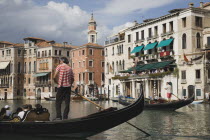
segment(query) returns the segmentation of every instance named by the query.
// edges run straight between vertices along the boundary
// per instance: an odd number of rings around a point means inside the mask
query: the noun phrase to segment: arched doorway
[[[40,87],[37,91],[37,96],[35,97],[39,100],[41,100],[41,90]]]
[[[191,85],[189,85],[188,88],[188,98],[193,96],[195,93],[195,86]]]

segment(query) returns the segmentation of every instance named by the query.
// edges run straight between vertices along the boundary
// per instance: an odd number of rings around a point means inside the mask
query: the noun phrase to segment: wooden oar
[[[73,92],[77,95],[88,101],[93,104],[104,110],[106,109],[92,101],[77,93],[77,89],[76,87],[75,91],[71,91]],[[128,124],[132,126],[138,130],[144,133],[145,134],[147,135],[145,136],[151,136],[151,135],[143,130],[132,124],[128,122],[125,122]]]
[[[176,95],[172,93],[172,95],[173,95],[180,100],[182,100],[176,96]]]

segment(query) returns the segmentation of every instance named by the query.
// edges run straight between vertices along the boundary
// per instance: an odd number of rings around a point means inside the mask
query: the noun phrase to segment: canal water
[[[147,140],[206,140],[210,140],[210,104],[200,104],[194,105],[192,104],[172,112],[162,111],[145,111],[135,118],[129,121],[131,123],[150,134],[150,137],[146,137],[143,133],[136,129],[126,123],[120,125],[91,137],[87,138],[89,140],[140,140],[138,139]],[[0,100],[0,108],[7,104],[10,105],[12,110],[14,110],[18,107],[24,104],[32,104],[33,106],[38,103],[49,110],[51,119],[55,118],[55,101],[35,100],[8,100],[6,101]],[[98,111],[98,109],[92,104],[86,101],[71,101],[71,109],[69,117],[71,118],[75,118],[84,116]],[[0,136],[2,140],[30,140],[72,140],[71,138],[49,137],[51,138],[45,137],[36,137],[14,136]],[[111,106],[121,108],[123,108],[123,106],[111,101],[96,102],[106,108]]]

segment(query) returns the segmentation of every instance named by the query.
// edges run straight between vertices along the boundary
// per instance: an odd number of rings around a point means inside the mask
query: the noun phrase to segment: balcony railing
[[[0,84],[0,88],[9,88],[9,84]]]
[[[35,86],[40,87],[44,87],[52,85],[51,84],[51,80],[47,81],[39,81],[35,82]]]
[[[141,43],[146,40],[144,39],[140,39],[133,42],[136,43]]]
[[[200,78],[198,79],[197,77],[195,80],[195,83],[201,83],[202,82]]]
[[[94,84],[94,81],[93,80],[89,80],[88,82],[89,86],[90,84]]]
[[[170,35],[174,33],[173,29],[172,31],[165,32],[161,34],[162,38],[164,36]]]
[[[187,82],[186,79],[181,79],[181,83],[184,84],[188,83]]]

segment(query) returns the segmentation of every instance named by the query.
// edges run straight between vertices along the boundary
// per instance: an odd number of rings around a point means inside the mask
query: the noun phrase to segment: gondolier
[[[74,76],[73,72],[71,68],[68,64],[69,62],[67,58],[65,57],[61,57],[60,60],[60,65],[57,66],[56,69],[54,76],[54,81],[58,84],[58,88],[56,96],[56,120],[68,119],[68,116],[70,108],[70,103],[71,87],[74,81]],[[62,119],[61,110],[61,106],[63,99],[65,102],[65,108],[63,113],[63,117]],[[57,81],[57,77],[58,75],[58,79]]]
[[[171,101],[172,91],[172,87],[168,81],[166,84],[166,88],[165,88],[167,92],[167,96],[169,103]]]

